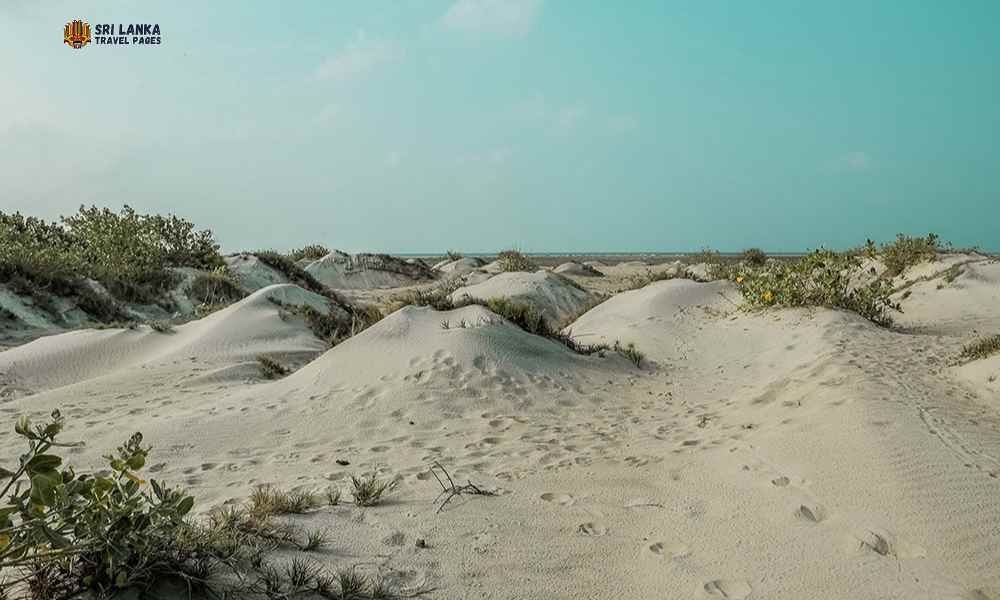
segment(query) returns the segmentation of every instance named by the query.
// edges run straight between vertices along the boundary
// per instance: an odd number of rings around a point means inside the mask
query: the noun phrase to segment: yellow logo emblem
[[[90,26],[86,21],[80,20],[74,20],[64,25],[64,43],[69,45],[75,49],[80,49],[87,44],[91,42],[91,30]]]

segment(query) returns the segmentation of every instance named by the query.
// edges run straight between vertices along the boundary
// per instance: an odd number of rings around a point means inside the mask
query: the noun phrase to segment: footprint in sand
[[[790,482],[789,477],[781,476],[771,480],[772,484],[777,487],[783,487],[788,486]]]
[[[794,514],[802,519],[814,523],[818,523],[825,519],[825,512],[821,506],[813,503],[801,504]]]
[[[751,586],[744,581],[739,580],[721,579],[706,582],[703,587],[704,591],[712,598],[720,598],[736,600],[742,600],[748,598],[752,592]]]
[[[583,535],[596,537],[597,536],[603,536],[607,534],[607,528],[600,523],[588,522],[578,526],[578,533]]]
[[[575,500],[571,495],[554,493],[544,493],[539,497],[544,501],[557,504],[565,507],[573,505]]]
[[[670,546],[666,546],[661,542],[655,542],[648,547],[649,551],[659,556],[668,556],[673,559],[685,558],[691,554],[689,547],[681,543],[674,544]]]

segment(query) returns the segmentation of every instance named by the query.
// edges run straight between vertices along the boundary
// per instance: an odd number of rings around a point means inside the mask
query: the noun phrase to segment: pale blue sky
[[[837,2],[762,1],[446,0],[247,2],[5,0],[0,9],[0,207],[54,218],[85,203],[181,214],[215,231],[225,248],[290,247],[316,241],[351,251],[489,251],[513,245],[528,251],[666,251],[712,247],[731,251],[754,245],[777,252],[823,245],[841,247],[906,233],[936,232],[958,244],[1000,248],[1000,3],[994,0]],[[96,23],[159,22],[164,43],[151,47],[88,46],[77,52],[62,44],[62,25],[75,17]]]

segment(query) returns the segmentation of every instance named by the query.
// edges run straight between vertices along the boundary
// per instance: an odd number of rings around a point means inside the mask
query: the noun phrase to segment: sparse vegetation
[[[757,268],[747,265],[730,266],[724,269],[724,274],[738,285],[749,308],[819,306],[839,308],[855,312],[880,326],[889,327],[892,323],[891,312],[901,310],[899,305],[890,299],[893,290],[889,282],[883,279],[878,279],[866,285],[854,288],[850,284],[850,273],[859,267],[859,258],[853,254],[840,254],[825,250],[817,250],[799,259],[788,261],[776,261]]]
[[[331,488],[325,491],[326,500],[329,506],[336,506],[340,504],[342,493],[340,488]]]
[[[264,250],[251,253],[268,266],[282,273],[291,282],[303,288],[333,300],[339,305],[346,306],[346,304],[330,290],[288,257],[273,250]]]
[[[246,293],[236,280],[232,277],[224,267],[219,267],[210,272],[198,274],[192,281],[190,287],[191,297],[203,306],[210,306],[227,305],[239,301],[245,297]]]
[[[940,247],[940,241],[937,235],[931,233],[924,237],[910,237],[903,234],[898,234],[895,241],[883,245],[881,249],[882,259],[887,269],[886,273],[887,277],[894,277],[902,273],[908,268],[922,262],[935,260]]]
[[[360,507],[367,507],[377,505],[381,500],[383,495],[389,492],[396,486],[396,480],[380,480],[374,471],[365,476],[361,477],[352,476],[353,496],[355,504]]]
[[[1000,334],[990,336],[981,338],[964,346],[960,355],[961,359],[971,360],[982,359],[996,354],[1000,354]]]
[[[268,379],[277,379],[288,375],[291,371],[271,356],[265,355],[258,355],[257,360],[258,368],[262,376]]]
[[[293,250],[287,255],[289,259],[296,262],[305,259],[313,261],[318,260],[328,255],[331,251],[325,246],[318,244],[312,244]]]
[[[497,259],[502,272],[516,272],[520,271],[527,272],[533,272],[537,270],[537,266],[527,257],[517,250],[510,249],[502,251],[498,254]]]
[[[451,250],[446,250],[446,256],[449,261],[453,261],[458,260],[464,258],[463,254],[459,252]]]
[[[638,350],[632,342],[622,345],[620,341],[616,341],[613,346],[612,349],[632,362],[637,368],[641,367],[642,362],[644,359],[644,354]]]

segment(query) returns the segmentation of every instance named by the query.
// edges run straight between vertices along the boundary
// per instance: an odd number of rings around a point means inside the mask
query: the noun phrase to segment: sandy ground
[[[365,509],[344,505],[300,517],[304,525],[328,529],[333,543],[317,559],[335,568],[355,566],[384,575],[403,591],[435,598],[509,598],[1000,599],[1000,358],[956,364],[962,345],[981,333],[1000,332],[1000,264],[977,257],[949,282],[924,272],[909,289],[899,330],[883,330],[852,314],[830,310],[741,311],[739,292],[726,282],[663,281],[612,296],[569,326],[580,341],[634,342],[648,357],[640,369],[618,355],[580,356],[555,343],[526,334],[476,305],[445,313],[409,306],[329,351],[264,298],[272,288],[167,335],[141,330],[81,331],[50,337],[0,352],[0,409],[11,426],[17,413],[41,416],[58,407],[69,420],[66,437],[87,442],[71,458],[87,468],[136,429],[154,446],[148,469],[154,477],[190,487],[203,509],[241,500],[262,483],[318,490],[338,485],[349,498],[349,477],[374,470],[400,483],[384,503]],[[438,513],[438,485],[427,469],[435,462],[499,495],[459,497]],[[263,351],[303,368],[271,383],[257,376],[253,358]],[[613,267],[607,277],[572,277],[595,294],[615,288],[647,267]],[[9,426],[0,430],[0,451],[13,457],[18,443]],[[392,291],[368,292],[368,299],[385,299]]]

